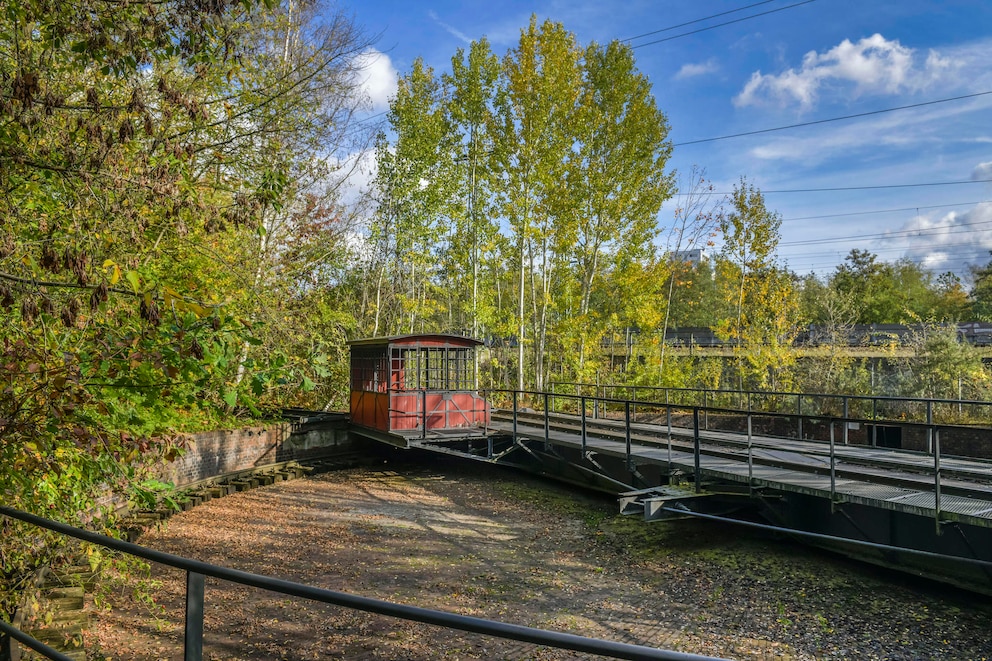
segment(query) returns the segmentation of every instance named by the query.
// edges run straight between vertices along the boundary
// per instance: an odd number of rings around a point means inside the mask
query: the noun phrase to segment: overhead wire
[[[918,206],[877,210],[820,215],[789,218],[783,219],[782,222],[789,222],[846,217],[887,213],[910,211],[916,211],[922,209],[931,209],[952,207],[959,206],[968,206],[992,203],[992,201],[985,200],[983,201],[974,201],[935,205]]]
[[[696,19],[675,25],[644,33],[631,37],[619,40],[625,42],[633,41],[645,37],[669,31],[690,25],[702,22],[723,16],[735,13],[776,1],[777,0],[763,0],[762,2],[758,2],[735,9]]]
[[[762,189],[760,193],[765,194],[773,193],[778,194],[824,192],[833,192],[890,189],[899,189],[970,184],[987,183],[992,182],[992,179],[974,179],[970,180],[964,180],[937,182],[923,182],[907,184],[896,184],[861,186],[835,187],[792,189]],[[691,192],[683,193],[675,192],[673,196],[699,195],[699,193]],[[713,192],[708,195],[732,195],[732,192]]]
[[[721,23],[691,31],[631,46],[631,50],[657,44],[692,35],[759,17],[783,11],[811,3],[817,0],[804,0],[800,2],[748,16]]]
[[[976,252],[988,252],[990,247],[985,247],[972,241],[952,243],[934,247],[940,252],[951,251],[953,255],[958,255],[962,256]],[[792,253],[786,257],[789,259],[816,259],[840,256],[842,251],[836,250],[828,250],[824,251]],[[868,251],[877,255],[905,252],[906,248],[902,246],[893,246],[869,249]],[[862,246],[853,246],[845,252],[855,248],[868,249]]]
[[[711,142],[804,127],[882,114],[897,111],[922,107],[973,98],[992,94],[992,90],[934,100],[890,108],[806,122],[771,128],[763,129],[675,143],[672,146],[684,146]]]
[[[819,245],[861,239],[873,239],[886,241],[900,239],[921,237],[937,235],[944,235],[976,232],[980,230],[958,229],[959,228],[992,225],[992,220],[957,225],[952,228],[943,227],[925,228],[910,230],[900,230],[893,232],[885,232],[870,234],[844,236],[840,237],[786,242],[778,242],[779,246]]]

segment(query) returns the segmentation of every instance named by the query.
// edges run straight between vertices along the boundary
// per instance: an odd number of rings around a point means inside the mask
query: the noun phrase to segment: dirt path
[[[615,515],[616,504],[490,467],[435,459],[430,467],[415,464],[331,473],[228,496],[172,518],[164,529],[146,534],[140,542],[158,549],[240,569],[387,600],[608,639],[739,659],[992,659],[992,602],[958,592],[949,592],[817,552],[700,521],[650,525]],[[205,623],[205,659],[565,659],[590,657],[346,610],[208,580]],[[150,576],[107,588],[86,640],[94,659],[182,659],[183,574],[154,566]],[[158,607],[131,597],[136,581],[153,589]]]

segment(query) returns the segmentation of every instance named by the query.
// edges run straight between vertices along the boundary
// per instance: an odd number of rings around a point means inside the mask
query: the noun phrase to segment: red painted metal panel
[[[363,391],[352,391],[350,405],[352,423],[384,431],[389,431],[388,394]]]
[[[404,391],[392,393],[389,419],[390,431],[397,431],[421,429],[424,422],[424,406],[426,405],[426,420],[427,430],[457,429],[484,425],[488,419],[488,410],[486,401],[474,392],[444,391]]]

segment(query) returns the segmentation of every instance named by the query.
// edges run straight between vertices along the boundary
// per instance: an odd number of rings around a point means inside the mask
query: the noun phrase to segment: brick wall
[[[163,480],[182,486],[222,474],[246,470],[280,462],[295,460],[302,461],[351,451],[354,447],[348,435],[346,423],[343,418],[317,423],[284,423],[267,426],[207,432],[195,434],[187,452],[165,468],[162,475]]]

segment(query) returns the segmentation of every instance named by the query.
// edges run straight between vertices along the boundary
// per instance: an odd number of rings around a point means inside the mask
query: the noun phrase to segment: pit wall
[[[346,416],[342,415],[314,422],[298,423],[280,423],[267,426],[205,432],[191,435],[192,440],[185,454],[166,466],[161,473],[161,479],[181,487],[233,472],[243,471],[288,461],[305,461],[356,451],[358,447],[349,436]]]

